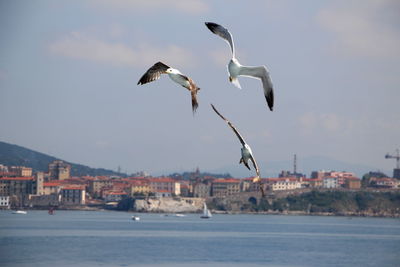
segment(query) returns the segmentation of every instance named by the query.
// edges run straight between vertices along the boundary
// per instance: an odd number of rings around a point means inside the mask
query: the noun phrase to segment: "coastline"
[[[325,216],[348,217],[365,217],[388,218],[400,218],[400,213],[396,213],[392,214],[385,212],[380,212],[376,213],[370,212],[316,212],[294,211],[261,211],[257,212],[251,211],[232,211],[214,210],[210,210],[214,214],[239,215],[277,215],[300,216]],[[112,209],[101,207],[96,207],[84,205],[78,206],[61,206],[56,208],[55,211],[59,210],[68,211],[90,211],[107,212],[111,211],[122,212],[140,213],[147,214],[145,213],[168,214],[172,214],[176,212],[173,212],[164,210],[162,211],[146,211],[124,210]],[[26,211],[33,210],[40,210],[45,211],[49,209],[49,207],[39,207],[33,208],[25,208],[21,209]],[[200,214],[200,212],[178,212],[184,214]],[[16,209],[2,209],[7,211],[18,210]]]

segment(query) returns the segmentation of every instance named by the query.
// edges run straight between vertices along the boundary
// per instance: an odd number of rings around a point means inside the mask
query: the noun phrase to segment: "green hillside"
[[[22,166],[31,167],[35,171],[47,171],[49,163],[55,160],[63,160],[61,159],[38,152],[16,145],[6,143],[0,141],[0,164],[8,166]],[[111,175],[126,176],[126,174],[114,172],[115,171],[99,168],[91,168],[87,166],[78,164],[72,163],[64,161],[71,165],[71,176],[82,176],[87,175],[94,176],[107,175]]]

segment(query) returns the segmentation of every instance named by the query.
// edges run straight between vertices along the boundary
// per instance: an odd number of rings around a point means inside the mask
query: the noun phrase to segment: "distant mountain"
[[[8,166],[24,166],[32,168],[35,171],[48,171],[48,164],[55,160],[63,160],[58,158],[51,156],[29,149],[20,146],[7,143],[0,141],[0,164]],[[114,172],[115,171],[99,168],[91,168],[87,166],[63,161],[71,165],[71,176],[82,176],[86,175],[93,176],[100,176],[105,175],[110,176],[114,175],[121,176],[126,176],[126,174]]]
[[[216,173],[202,172],[195,173],[197,172],[185,172],[181,173],[175,173],[167,175],[168,177],[172,177],[181,179],[185,180],[189,180],[193,178],[203,178],[207,177],[224,178],[232,178],[232,176],[228,173],[220,174]]]
[[[360,164],[355,164],[342,161],[323,156],[312,156],[303,158],[298,157],[297,162],[297,172],[305,174],[309,178],[312,171],[324,170],[343,171],[347,171],[355,173],[360,179],[365,174],[371,171],[377,171],[377,168]],[[284,161],[258,162],[262,178],[263,177],[277,177],[279,173],[283,170],[293,171],[293,162],[290,160]],[[255,175],[255,171],[249,171],[243,166],[238,164],[226,166],[216,169],[210,170],[211,172],[222,173],[228,172],[237,178],[246,177],[250,177]],[[389,170],[379,170],[387,173],[391,173]]]

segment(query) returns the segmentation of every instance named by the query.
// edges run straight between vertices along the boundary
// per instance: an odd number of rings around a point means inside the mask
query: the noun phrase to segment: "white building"
[[[301,188],[301,184],[299,179],[295,178],[281,177],[283,178],[270,178],[266,179],[267,188],[273,191],[286,190],[290,190],[299,189]]]
[[[0,209],[4,209],[9,208],[9,196],[0,196]]]
[[[337,188],[339,187],[338,178],[336,177],[324,177],[323,180],[322,187],[325,188]]]

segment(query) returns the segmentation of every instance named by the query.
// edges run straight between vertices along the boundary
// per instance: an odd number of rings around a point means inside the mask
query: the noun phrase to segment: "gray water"
[[[46,211],[28,211],[27,215],[12,214],[8,211],[0,211],[0,266],[153,266],[304,266],[400,266],[400,220],[387,218],[360,218],[305,216],[253,215],[215,215],[209,220],[199,218],[199,214],[190,214],[182,218],[169,216],[165,217],[158,214],[139,214],[141,221],[131,221],[132,213],[121,212],[57,211],[55,215],[48,215]]]

